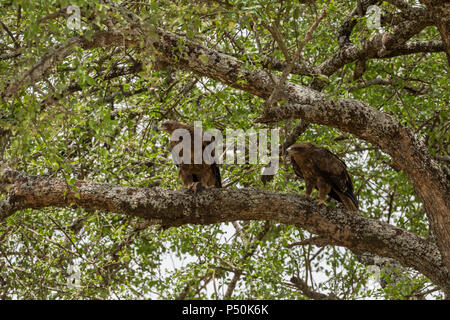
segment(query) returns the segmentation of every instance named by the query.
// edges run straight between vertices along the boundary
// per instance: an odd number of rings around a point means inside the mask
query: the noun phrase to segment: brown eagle
[[[222,188],[220,171],[218,166],[215,162],[211,164],[205,163],[202,156],[202,163],[198,164],[194,163],[194,138],[203,139],[203,134],[201,131],[199,137],[194,137],[194,127],[171,120],[167,120],[160,128],[160,130],[168,133],[171,135],[177,129],[184,129],[189,132],[191,139],[191,159],[190,163],[183,163],[181,160],[177,161],[178,173],[180,180],[184,186],[197,192],[202,190],[205,187],[215,187]],[[181,141],[171,141],[169,148],[170,152]],[[202,148],[201,153],[207,147],[210,142],[202,142]],[[172,154],[180,160],[183,155],[182,151],[178,154]]]
[[[294,171],[296,175],[305,180],[306,195],[309,197],[315,187],[319,192],[319,203],[324,204],[327,195],[336,200],[342,203],[349,212],[358,212],[358,202],[354,194],[353,185],[350,177],[346,169],[346,164],[334,154],[325,148],[317,146],[311,143],[295,143],[286,150],[289,154]]]

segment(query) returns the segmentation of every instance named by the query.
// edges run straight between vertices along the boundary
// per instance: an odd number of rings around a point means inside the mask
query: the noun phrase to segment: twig
[[[20,47],[16,39],[12,33],[6,25],[1,21],[0,20],[0,24],[1,24],[3,28],[11,38],[13,40],[15,48],[18,49]]]
[[[437,155],[434,157],[438,160],[443,161],[450,162],[450,156],[446,155]]]
[[[311,238],[296,242],[293,243],[285,246],[287,248],[291,248],[295,246],[304,245],[315,245],[319,247],[322,247],[328,245],[334,245],[338,244],[338,242],[330,238],[324,237],[311,237]]]
[[[306,283],[306,282],[301,279],[296,277],[292,277],[290,280],[292,284],[293,285],[298,289],[306,296],[311,299],[318,300],[339,300],[339,298],[333,294],[328,295],[318,292],[315,291],[309,287]]]
[[[290,61],[289,53],[287,48],[281,36],[281,33],[276,23],[271,25],[268,24],[262,21],[262,25],[268,29],[274,39],[277,43],[284,56],[287,61]]]
[[[326,10],[324,10],[320,16],[316,18],[316,20],[312,26],[311,26],[307,32],[304,40],[300,44],[292,59],[289,64],[283,72],[277,85],[276,85],[268,99],[266,100],[264,110],[268,110],[276,100],[280,91],[286,80],[288,76],[291,72],[303,49],[307,43],[311,40],[313,32],[317,27],[321,21],[326,15]]]

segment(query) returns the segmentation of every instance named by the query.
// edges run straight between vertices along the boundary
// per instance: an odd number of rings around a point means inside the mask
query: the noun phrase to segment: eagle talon
[[[317,199],[315,202],[320,205],[326,205],[326,201],[325,200]]]
[[[192,184],[189,188],[191,190],[195,193],[201,192],[204,189],[202,183],[200,182],[196,182]]]

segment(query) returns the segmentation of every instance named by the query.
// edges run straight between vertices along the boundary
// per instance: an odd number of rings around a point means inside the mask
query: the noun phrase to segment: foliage
[[[291,226],[265,222],[240,222],[206,226],[189,225],[165,230],[135,218],[70,208],[63,209],[48,208],[41,210],[22,210],[0,225],[0,296],[7,299],[142,299],[146,298],[169,299],[180,297],[198,299],[306,299],[305,295],[289,282],[292,275],[301,278],[314,290],[343,299],[385,298],[408,299],[428,291],[428,298],[442,298],[441,293],[424,277],[411,270],[390,271],[383,275],[384,282],[371,284],[371,274],[357,256],[346,249],[308,245],[288,247],[292,243],[310,238],[311,234]],[[187,71],[161,66],[158,60],[137,48],[109,47],[89,50],[78,48],[47,74],[45,79],[25,88],[11,101],[3,101],[0,110],[0,128],[9,133],[0,146],[1,159],[18,169],[32,174],[64,178],[70,186],[78,179],[140,187],[180,188],[175,167],[166,148],[168,136],[155,130],[167,117],[187,123],[202,121],[204,128],[232,129],[267,128],[253,121],[264,106],[264,100]],[[269,59],[286,59],[265,25],[276,21],[286,47],[292,56],[318,12],[326,8],[328,14],[302,52],[302,60],[318,66],[337,50],[336,30],[357,1],[318,1],[314,4],[295,1],[159,1],[141,0],[123,3],[131,11],[139,15],[145,24],[156,25],[237,57],[249,70],[263,68]],[[444,53],[421,53],[387,59],[369,60],[362,82],[378,78],[390,78],[391,84],[354,88],[361,80],[352,80],[355,63],[349,64],[329,77],[329,85],[322,91],[334,97],[353,97],[394,116],[424,139],[432,156],[447,156],[450,141],[448,67]],[[0,91],[37,64],[45,54],[82,33],[88,38],[95,31],[107,29],[107,19],[118,19],[126,26],[127,22],[103,2],[55,0],[48,1],[2,0],[0,8],[1,33],[0,57],[14,51],[18,56],[0,59]],[[429,237],[428,221],[408,179],[378,147],[332,128],[311,124],[298,141],[311,141],[330,149],[346,161],[362,206],[361,215],[391,223],[418,235]],[[287,159],[283,156],[279,172],[266,186],[260,181],[261,166],[226,164],[221,167],[223,182],[229,188],[256,187],[287,193],[303,193],[303,182],[296,178]],[[82,30],[70,30],[65,14],[51,16],[71,4],[80,6],[82,15]],[[351,40],[358,43],[372,34],[360,19]],[[68,286],[69,268],[76,264],[81,270],[80,287]],[[416,36],[415,40],[440,39],[436,28],[429,27]],[[290,82],[308,85],[314,79],[310,76],[290,75]],[[278,123],[284,138],[296,123],[296,119]],[[229,285],[237,274],[239,279],[233,291]],[[396,9],[384,3],[386,10]]]

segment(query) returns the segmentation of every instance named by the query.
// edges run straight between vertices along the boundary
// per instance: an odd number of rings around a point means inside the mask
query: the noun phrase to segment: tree
[[[349,299],[376,297],[397,299],[442,298],[450,296],[450,217],[448,87],[450,5],[444,1],[198,1],[76,1],[75,6],[63,0],[41,2],[8,0],[1,5],[0,82],[2,105],[0,112],[0,296],[7,298],[218,298]],[[168,138],[154,129],[167,118],[191,124],[201,120],[204,126],[221,130],[281,128],[280,169],[273,177],[261,176],[262,164],[222,164],[223,189],[208,189],[196,194],[180,188],[175,168],[165,147]],[[325,207],[303,197],[303,181],[296,179],[283,150],[296,141],[310,141],[328,148],[346,161],[360,202],[360,214],[352,215],[334,202]],[[369,285],[374,265],[380,270],[378,284]]]

